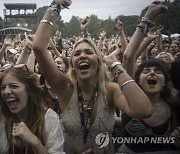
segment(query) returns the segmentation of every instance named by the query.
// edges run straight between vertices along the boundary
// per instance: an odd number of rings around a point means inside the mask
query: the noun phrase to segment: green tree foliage
[[[3,20],[0,16],[0,29],[4,28],[3,27],[3,23],[4,25]]]
[[[180,11],[180,1],[178,0],[174,0],[173,2],[167,1],[168,9],[169,7],[168,11],[163,14],[158,18],[157,17],[156,24],[158,25],[162,25],[164,26],[163,33],[165,34],[180,33],[180,15],[179,17]],[[109,17],[108,19],[104,20],[99,19],[96,15],[91,15],[90,18],[90,23],[88,29],[89,32],[92,36],[96,38],[101,28],[104,28],[106,31],[106,36],[109,37],[116,34],[117,32],[116,28],[115,27],[114,20]],[[34,14],[38,17],[32,19],[28,18],[24,18],[10,19],[7,20],[7,27],[13,27],[17,26],[17,23],[20,23],[21,27],[27,28],[31,29],[35,33],[40,21],[44,15],[45,12],[47,8],[47,6],[46,6],[39,8]],[[69,37],[74,35],[76,36],[80,35],[80,18],[78,17],[72,16],[71,20],[67,23],[63,23],[65,22],[61,19],[61,16],[59,16],[57,23],[54,28],[54,34],[56,30],[61,30],[64,37]],[[134,32],[136,27],[140,20],[140,16],[126,16],[120,15],[116,17],[119,18],[124,24],[124,29],[126,36],[132,36]],[[4,23],[2,18],[0,18],[0,29],[4,28]],[[146,8],[142,10],[141,17],[146,13],[147,7]],[[24,23],[26,23],[26,27],[25,25]]]
[[[138,23],[140,19],[139,20],[139,16],[134,16],[136,15],[132,16],[125,16],[121,15],[116,18],[120,19],[124,24],[124,29],[126,36],[132,36],[132,34],[133,34]]]
[[[168,11],[167,11],[158,17],[155,22],[157,26],[159,25],[163,25],[164,27],[163,31],[161,31],[165,34],[168,34],[169,35],[173,33],[180,33],[180,2],[179,0],[175,0],[172,2],[168,1],[166,2],[168,7]],[[141,15],[142,16],[144,15],[147,9],[146,7],[142,12]]]
[[[93,36],[91,37],[95,37],[96,39],[98,32],[99,34],[99,32],[101,28],[101,20],[99,19],[98,18],[96,15],[91,15],[90,18],[90,23],[88,29],[89,33]]]
[[[39,22],[43,17],[44,16],[46,9],[49,7],[45,6],[43,7],[41,7],[38,9],[37,10],[35,13],[35,15],[37,15]]]
[[[65,29],[63,32],[64,32],[64,35],[69,37],[75,35],[75,36],[79,36],[80,34],[80,21],[79,17],[72,16],[71,21],[70,19],[69,23],[66,24]]]
[[[109,19],[102,21],[101,22],[101,28],[105,29],[106,31],[106,35],[108,38],[112,35],[115,35],[117,32],[115,28],[115,24],[113,20],[112,20],[110,16]]]

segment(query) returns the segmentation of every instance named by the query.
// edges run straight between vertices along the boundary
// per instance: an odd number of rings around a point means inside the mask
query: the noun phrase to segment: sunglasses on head
[[[4,65],[0,70],[0,72],[2,72],[6,70],[11,68],[20,69],[25,69],[28,73],[29,71],[29,70],[26,64],[17,64],[13,65],[9,64],[10,65]]]

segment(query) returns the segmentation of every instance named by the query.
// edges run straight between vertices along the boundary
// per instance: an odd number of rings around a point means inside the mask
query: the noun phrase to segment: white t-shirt
[[[45,132],[47,136],[46,141],[46,145],[45,145],[47,152],[47,153],[52,154],[65,154],[63,151],[63,147],[64,139],[63,132],[62,123],[59,118],[59,117],[56,112],[49,108],[46,113],[45,116]],[[7,143],[6,135],[4,125],[3,118],[0,113],[0,154],[6,154],[8,150]]]
[[[46,142],[47,140],[46,145],[47,153],[52,154],[64,154],[63,149],[64,138],[63,133],[63,129],[61,120],[59,118],[58,114],[56,112],[49,108],[46,113],[45,118],[45,128],[47,136]]]

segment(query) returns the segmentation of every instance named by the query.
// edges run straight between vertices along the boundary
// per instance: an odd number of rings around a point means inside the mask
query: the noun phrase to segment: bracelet
[[[115,66],[120,65],[122,66],[122,63],[120,62],[116,62],[112,63],[109,67],[108,65],[108,68],[111,72],[115,67]]]
[[[114,80],[113,78],[114,82],[117,82],[117,80],[120,74],[122,74],[124,71],[124,69],[119,69],[115,72],[114,76]]]
[[[82,31],[81,30],[81,35],[83,38],[87,38],[88,36],[88,30],[87,29]]]
[[[145,25],[143,26],[139,24],[136,28],[136,30],[140,30],[139,31],[143,32],[144,36],[146,37],[148,32],[148,28],[147,25]]]
[[[136,30],[142,31],[144,34],[144,27],[139,24],[136,28]]]
[[[131,82],[135,82],[135,81],[131,79],[132,80],[128,80],[122,84],[121,89],[122,91],[123,89],[123,87],[127,84]]]
[[[41,20],[40,23],[46,23],[50,25],[54,28],[54,24],[51,22],[47,20]]]
[[[154,24],[152,21],[145,17],[142,17],[141,22],[143,22],[147,25],[149,26],[153,26]]]
[[[59,14],[60,13],[62,9],[69,9],[67,4],[58,4],[58,2],[56,2],[53,0],[49,7],[55,12],[57,12]]]
[[[148,30],[149,28],[154,26],[154,23],[152,21],[145,17],[142,17],[141,22],[145,23],[144,24],[144,29],[143,27],[144,35],[145,36],[147,36]],[[139,26],[140,26],[140,25],[139,24]],[[142,26],[141,25],[141,27],[142,27]]]
[[[58,14],[61,12],[61,4],[56,4],[56,2],[52,1],[52,2],[49,7],[55,12]]]

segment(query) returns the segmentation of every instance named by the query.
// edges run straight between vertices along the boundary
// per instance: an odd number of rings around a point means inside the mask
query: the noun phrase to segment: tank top
[[[98,93],[98,96],[96,101],[97,105],[97,111],[96,118],[92,124],[90,125],[89,132],[87,137],[87,141],[88,142],[84,143],[83,138],[83,133],[81,127],[81,121],[78,103],[77,88],[77,86],[75,86],[72,96],[68,105],[64,112],[62,113],[62,117],[65,134],[64,151],[69,154],[72,154],[77,153],[83,149],[88,148],[86,147],[91,147],[94,153],[96,154],[113,153],[113,146],[112,142],[111,135],[115,121],[114,123],[114,115],[113,117],[114,111],[109,106],[107,101],[103,97],[101,92]],[[109,144],[106,146],[102,148],[98,148],[98,147],[95,141],[96,137],[96,136],[101,133],[108,133],[109,137]]]

